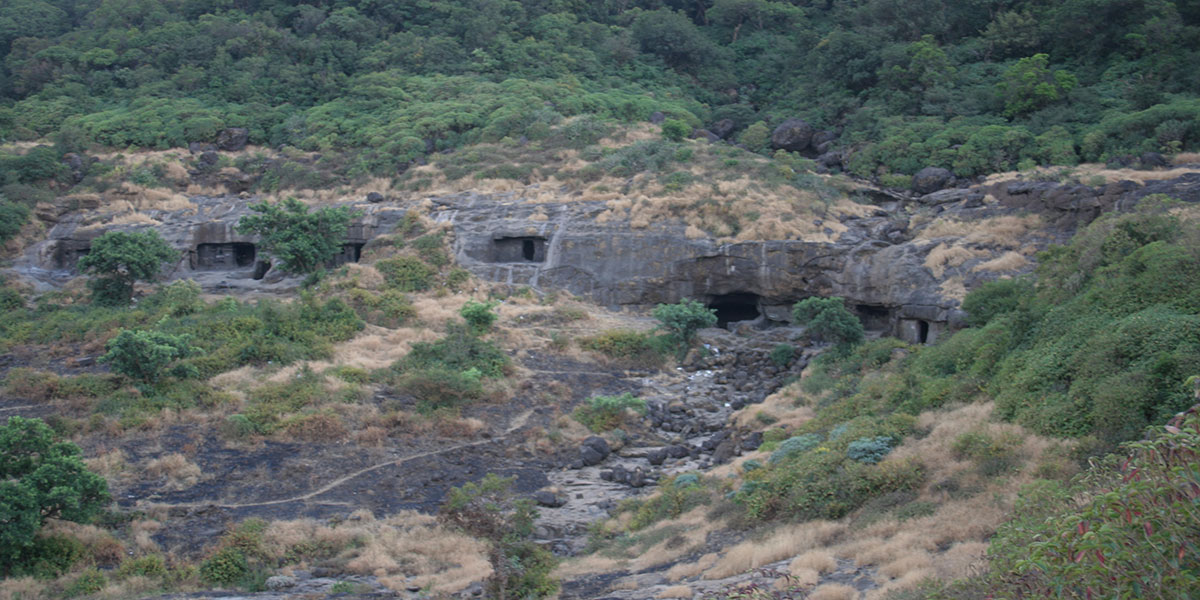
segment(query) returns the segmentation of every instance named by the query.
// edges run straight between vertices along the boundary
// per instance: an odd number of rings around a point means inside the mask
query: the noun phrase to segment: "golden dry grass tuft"
[[[932,272],[935,278],[941,279],[947,269],[958,267],[970,260],[986,255],[986,251],[978,250],[956,245],[950,245],[943,242],[934,247],[928,254],[923,265]]]
[[[825,521],[813,521],[780,528],[765,540],[748,540],[728,549],[714,566],[703,573],[704,579],[722,579],[797,555],[803,551],[828,545],[834,540],[845,533],[847,527],[845,523]]]
[[[817,587],[807,596],[807,600],[856,600],[860,597],[858,591],[853,587],[847,585],[835,583],[828,583]]]
[[[811,569],[819,574],[823,574],[831,572],[836,568],[836,560],[830,552],[823,550],[811,550],[798,556],[791,561],[788,567],[789,572],[793,572],[798,569]]]
[[[1200,164],[1200,153],[1192,152],[1182,152],[1175,154],[1172,158],[1172,164],[1179,165]]]
[[[716,553],[709,553],[703,555],[693,562],[680,562],[668,569],[665,575],[667,581],[674,582],[699,576],[704,571],[712,567],[720,556]]]
[[[686,599],[690,599],[694,596],[694,592],[689,586],[683,585],[678,585],[665,588],[654,597],[661,599],[675,599],[679,598]]]
[[[183,455],[178,453],[173,453],[148,461],[144,467],[146,472],[157,477],[167,477],[167,489],[178,490],[188,488],[198,483],[203,473],[200,467]]]
[[[304,542],[344,548],[332,561],[351,573],[376,576],[385,585],[398,591],[412,583],[441,594],[452,594],[488,577],[491,573],[484,543],[439,526],[433,517],[412,512],[402,512],[386,519],[376,520],[369,511],[358,510],[347,521],[336,525],[324,524],[312,519],[276,521],[269,524],[263,536],[263,549],[269,556],[281,558],[291,549]]]
[[[48,597],[49,583],[30,577],[16,577],[0,579],[0,600],[40,600]]]
[[[973,267],[972,271],[988,271],[997,272],[1016,271],[1027,267],[1030,263],[1028,259],[1020,253],[1013,251],[1009,251],[1000,256],[979,264]]]

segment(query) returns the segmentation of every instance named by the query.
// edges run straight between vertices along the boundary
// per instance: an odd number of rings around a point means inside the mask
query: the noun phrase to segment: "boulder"
[[[367,202],[372,203],[379,203],[384,201],[385,197],[381,193],[377,192],[369,192],[366,197]]]
[[[721,137],[706,129],[697,129],[692,132],[691,137],[693,139],[705,139],[710,143],[714,143],[721,140]]]
[[[1140,166],[1144,169],[1150,169],[1166,167],[1168,166],[1168,161],[1162,154],[1155,152],[1145,152],[1140,157]]]
[[[920,194],[929,194],[938,191],[947,187],[953,178],[953,174],[949,170],[938,167],[926,167],[913,176],[912,184],[913,190]]]
[[[813,134],[810,144],[815,148],[823,145],[832,143],[837,138],[837,134],[831,131],[823,130]]]
[[[76,184],[82,181],[85,176],[90,162],[84,157],[76,153],[68,153],[63,156],[62,163],[71,171],[73,180]]]
[[[650,123],[655,124],[659,124],[663,123],[666,119],[665,114],[660,111],[654,111],[649,118]]]
[[[264,584],[267,590],[274,591],[286,590],[296,586],[298,580],[294,577],[285,575],[278,575],[267,578]]]
[[[665,448],[661,448],[650,451],[647,455],[647,458],[650,464],[656,466],[661,465],[667,457],[667,451]]]
[[[198,156],[198,161],[202,164],[208,166],[214,166],[219,160],[219,155],[214,151],[205,151]]]
[[[219,149],[225,151],[240,151],[248,144],[248,130],[245,128],[233,127],[222,130],[218,135],[216,144]]]
[[[814,131],[811,125],[800,119],[788,119],[775,128],[771,136],[771,144],[773,148],[796,152],[806,150],[810,145]]]
[[[533,498],[538,505],[550,508],[557,508],[566,504],[567,500],[564,496],[560,495],[548,490],[542,490],[535,493]]]
[[[722,119],[710,125],[709,130],[721,139],[726,139],[733,132],[736,127],[735,123],[730,119]]]
[[[600,463],[609,455],[611,451],[608,444],[603,438],[596,436],[591,436],[583,441],[580,447],[580,458],[585,465],[592,466]]]

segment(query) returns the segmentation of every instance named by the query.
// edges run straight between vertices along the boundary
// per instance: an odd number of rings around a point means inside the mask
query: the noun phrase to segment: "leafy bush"
[[[673,119],[668,119],[662,123],[661,130],[663,138],[673,142],[679,142],[685,139],[691,134],[692,128],[684,121]]]
[[[473,300],[468,300],[462,307],[459,312],[462,317],[466,320],[469,328],[474,334],[479,335],[488,332],[499,316],[492,309],[498,305],[498,302],[491,301],[487,302],[477,302]]]
[[[115,371],[142,382],[151,383],[157,382],[164,374],[168,365],[175,361],[185,358],[194,353],[189,335],[171,335],[155,331],[145,331],[123,330],[106,344],[107,353],[100,358],[101,362],[109,363]],[[178,375],[180,370],[176,369]]]
[[[770,360],[778,367],[785,367],[790,364],[795,354],[795,347],[789,344],[782,343],[776,345],[772,350],[769,355]]]
[[[864,331],[861,322],[845,308],[843,299],[838,297],[829,298],[811,297],[797,303],[793,308],[793,319],[797,324],[805,326],[809,336],[815,339],[834,343],[840,352],[846,352],[852,347],[862,342],[864,338]]]
[[[68,585],[64,591],[64,596],[70,598],[94,594],[103,590],[107,584],[107,579],[99,570],[94,567],[90,567],[81,573]]]
[[[401,292],[415,292],[427,290],[432,286],[436,270],[426,263],[418,258],[409,256],[403,256],[395,258],[380,260],[375,263],[375,267],[382,273],[388,285]]]
[[[234,547],[226,547],[219,550],[201,563],[200,570],[201,579],[210,585],[229,586],[238,583],[247,577],[250,573],[250,564],[242,550]]]
[[[262,249],[280,260],[282,268],[290,273],[303,274],[312,273],[321,268],[341,251],[351,219],[356,215],[346,207],[323,207],[311,213],[308,207],[293,197],[274,204],[262,202],[250,206],[250,210],[260,214],[241,217],[235,228],[239,233],[260,236]]]
[[[161,578],[165,577],[167,573],[167,569],[165,561],[161,554],[150,554],[140,557],[127,559],[122,561],[116,571],[117,577],[122,579],[134,576],[138,576],[156,578]]]
[[[460,372],[475,369],[484,377],[494,378],[503,376],[510,361],[507,355],[495,344],[472,335],[466,328],[459,326],[450,328],[446,336],[434,342],[415,342],[408,355],[398,361],[394,367],[402,372],[425,369],[437,368]]]
[[[9,201],[0,195],[0,244],[4,244],[16,236],[27,221],[30,214],[30,210],[27,206]]]
[[[662,481],[656,494],[646,499],[637,499],[624,502],[621,507],[622,510],[630,510],[634,513],[628,527],[632,531],[643,529],[660,521],[677,517],[699,506],[710,504],[714,499],[714,494],[707,481],[701,478],[694,484],[676,484],[681,477],[690,482],[694,474],[682,474],[672,479]]]
[[[662,304],[657,305],[652,314],[660,323],[659,327],[667,332],[672,342],[680,352],[685,351],[693,342],[697,331],[702,328],[716,326],[717,318],[714,310],[697,301],[689,299],[683,299],[679,303],[670,305]]]
[[[628,410],[643,416],[647,410],[645,401],[628,393],[618,396],[595,396],[590,398],[582,405],[576,409],[573,416],[580,423],[597,433],[611,430],[621,425]]]
[[[579,344],[582,348],[600,353],[611,358],[619,359],[633,364],[648,365],[657,365],[663,361],[662,344],[656,342],[656,338],[648,333],[629,330],[607,330],[598,335],[579,339]]]
[[[879,436],[871,438],[859,438],[849,443],[847,450],[847,457],[860,463],[875,464],[881,461],[891,450],[895,442],[893,438],[886,436]]]
[[[802,453],[817,447],[821,442],[821,436],[814,434],[804,434],[792,437],[782,441],[774,452],[773,451],[768,460],[768,464],[775,464],[794,457]]]

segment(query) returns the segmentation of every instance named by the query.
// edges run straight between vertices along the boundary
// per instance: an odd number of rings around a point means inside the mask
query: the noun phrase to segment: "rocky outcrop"
[[[919,194],[929,194],[944,189],[953,179],[953,174],[947,169],[936,167],[927,167],[922,169],[913,176],[912,184],[913,190]]]
[[[233,127],[222,130],[217,136],[216,145],[220,150],[227,151],[239,151],[245,148],[248,142],[249,136],[248,129],[244,128]]]
[[[814,133],[813,127],[801,119],[788,119],[775,128],[771,136],[771,144],[773,148],[796,152],[801,152],[808,149],[812,140]]]

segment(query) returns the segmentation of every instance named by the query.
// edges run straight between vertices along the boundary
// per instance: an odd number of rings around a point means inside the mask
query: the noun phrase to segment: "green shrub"
[[[810,433],[791,437],[779,443],[778,447],[770,456],[768,460],[768,464],[775,464],[794,457],[802,453],[817,447],[822,441],[819,435]]]
[[[473,335],[462,325],[450,328],[446,336],[434,342],[416,342],[409,353],[393,366],[401,371],[437,368],[462,372],[472,369],[478,370],[483,377],[502,377],[511,360],[496,344]]]
[[[893,438],[886,436],[878,436],[873,438],[863,437],[850,442],[847,448],[847,457],[858,462],[869,464],[875,464],[881,461],[891,450],[895,442]]]
[[[139,331],[123,330],[106,344],[107,353],[100,358],[101,362],[109,363],[114,371],[142,382],[151,383],[159,381],[171,363],[187,357],[195,352],[191,345],[191,335],[171,335],[155,331]]]
[[[611,358],[627,361],[632,364],[651,365],[661,364],[664,356],[660,350],[661,344],[656,343],[654,337],[648,333],[629,330],[607,330],[598,335],[579,339],[579,344],[582,348],[600,353]]]
[[[250,565],[245,554],[239,549],[232,547],[226,547],[219,550],[201,563],[200,570],[201,579],[210,585],[223,586],[231,586],[245,579],[250,573]]]
[[[436,270],[419,258],[408,256],[403,256],[377,261],[375,266],[381,273],[390,287],[402,292],[415,292],[428,290],[432,286]]]
[[[680,353],[685,352],[694,340],[697,331],[702,328],[716,326],[717,318],[714,310],[697,301],[689,299],[683,299],[679,303],[670,305],[662,304],[657,305],[652,314],[660,323],[659,327],[667,332],[672,342]]]
[[[785,367],[790,364],[795,354],[795,347],[789,344],[782,343],[776,345],[772,350],[769,355],[770,360],[778,367]]]
[[[438,367],[429,367],[406,371],[396,379],[396,387],[412,395],[418,402],[418,409],[425,412],[457,407],[482,397],[484,393],[481,374],[478,369],[472,368],[462,371]]]
[[[116,571],[117,577],[122,579],[134,576],[148,577],[161,579],[167,575],[167,568],[164,558],[158,554],[150,554],[144,556],[123,560]]]
[[[621,425],[627,412],[631,411],[640,415],[645,415],[647,409],[645,401],[628,393],[617,396],[595,396],[590,398],[573,412],[575,420],[597,433],[611,430]]]
[[[715,496],[708,486],[708,482],[701,478],[695,484],[683,485],[675,485],[678,477],[690,478],[690,474],[684,474],[672,479],[661,482],[658,493],[644,500],[634,500],[623,503],[622,510],[633,510],[633,516],[628,525],[629,531],[638,531],[663,520],[677,517],[699,506],[710,504]]]
[[[89,281],[95,303],[105,306],[125,306],[131,301],[135,282],[141,280],[151,280],[157,277],[164,263],[176,260],[179,254],[164,241],[155,229],[132,233],[110,231],[93,240],[88,254],[80,259],[77,266],[82,273],[94,273],[97,277]]]
[[[8,201],[4,196],[0,196],[0,245],[4,244],[16,236],[27,221],[30,214],[29,208],[25,205]]]
[[[480,335],[489,331],[499,316],[492,309],[496,307],[499,303],[494,301],[484,302],[477,302],[473,300],[468,300],[462,307],[459,312],[461,316],[465,319],[471,331],[476,335]]]
[[[687,138],[692,133],[692,128],[684,121],[673,119],[666,119],[661,126],[661,131],[663,138],[673,142],[679,142]]]
[[[94,567],[90,567],[81,573],[68,585],[64,591],[64,596],[70,598],[98,593],[106,587],[107,583],[107,579],[99,570]]]
[[[864,340],[864,329],[859,319],[846,309],[842,298],[837,297],[829,298],[810,297],[797,303],[793,308],[793,319],[795,323],[805,326],[809,336],[817,340],[831,342],[843,353]]]
[[[307,206],[291,196],[275,205],[262,202],[249,206],[256,214],[240,218],[235,229],[242,234],[259,236],[262,249],[280,260],[283,269],[294,274],[308,274],[320,269],[341,251],[349,224],[355,214],[346,207],[324,207],[311,212]]]

